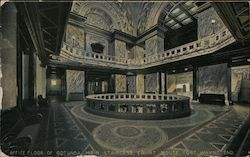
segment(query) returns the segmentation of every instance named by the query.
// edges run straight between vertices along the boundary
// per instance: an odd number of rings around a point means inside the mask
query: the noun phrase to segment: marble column
[[[126,43],[122,41],[118,40],[114,40],[114,47],[115,53],[115,57],[120,58],[122,58],[127,59],[128,57],[128,52],[126,48]]]
[[[69,44],[74,47],[80,48],[86,50],[86,31],[85,33],[84,29],[74,26],[70,24],[68,26],[67,24],[66,35],[65,33],[66,43]]]
[[[115,75],[110,75],[110,77],[108,83],[108,93],[114,93],[115,91]]]
[[[137,74],[136,77],[136,93],[139,94],[143,94],[144,92],[144,74]]]
[[[231,70],[232,72],[231,65],[228,64],[227,73],[227,87],[228,95],[227,93],[228,97],[228,100],[226,102],[227,105],[231,105],[232,103],[232,96],[231,93],[232,95],[231,89],[232,74],[231,76],[232,73]]]
[[[164,34],[163,36],[161,32],[161,34],[157,34],[150,38],[145,41],[145,55],[148,56],[155,55],[159,53],[160,52],[164,51]],[[146,75],[145,86],[145,90],[146,92],[155,93],[160,93],[159,80],[159,73],[151,73],[153,74],[148,74]]]
[[[208,94],[212,93],[213,94],[222,94],[225,96],[225,100],[228,100],[228,89],[227,84],[228,80],[227,73],[228,67],[226,63],[222,63],[224,64],[211,65],[209,66],[199,67],[198,74],[200,75],[198,76],[199,82],[198,80],[199,86],[199,93]]]
[[[158,74],[157,72],[158,78],[158,85],[159,89],[158,87],[159,91],[159,94],[162,94],[162,82],[163,84],[162,80],[162,76],[161,78],[162,74],[160,71]]]
[[[2,108],[5,109],[16,106],[17,104],[17,55],[16,44],[17,38],[16,36],[17,32],[16,15],[17,11],[14,4],[12,3],[7,3],[1,8],[2,14],[1,18],[2,24],[2,33],[3,39],[8,40],[9,46],[4,49],[1,49],[2,76],[1,83],[3,90],[3,95]]]
[[[88,73],[89,72],[85,71],[84,80],[85,78],[84,89],[84,96],[86,97],[88,94],[88,79],[87,75],[88,77]]]
[[[46,95],[46,67],[42,67],[41,64],[41,62],[37,56],[36,57],[36,98],[38,95],[42,95],[45,99]]]
[[[144,85],[145,87],[144,80],[144,74],[138,74],[134,77],[136,77],[136,93],[141,94],[143,94],[145,92],[145,88]],[[134,53],[134,61],[135,59],[138,63],[142,64],[144,62],[144,58],[145,52],[144,48],[143,48],[139,46],[135,46],[133,47]]]
[[[134,46],[133,51],[134,49],[134,59],[138,62],[142,64],[144,62],[144,58],[145,52],[144,48],[138,46]]]
[[[160,74],[159,72],[160,80],[159,78],[160,82],[159,81],[160,88],[160,92],[159,90],[160,94],[166,94],[166,73],[161,72]]]
[[[198,94],[199,92],[198,91],[199,81],[198,77],[199,79],[198,74],[198,68],[197,67],[193,67],[193,100],[198,100],[198,96],[199,98]]]
[[[115,92],[118,93],[126,93],[127,91],[127,80],[126,75],[117,75],[119,74],[115,75]],[[115,53],[115,57],[120,58],[122,58],[127,59],[128,56],[126,47],[126,43],[122,41],[118,40],[114,40],[114,47]]]
[[[164,78],[165,76],[165,90],[164,94],[167,94],[168,88],[168,74],[166,72]]]
[[[127,91],[127,80],[126,75],[120,75],[116,74],[115,77],[115,92],[118,93],[126,93]]]

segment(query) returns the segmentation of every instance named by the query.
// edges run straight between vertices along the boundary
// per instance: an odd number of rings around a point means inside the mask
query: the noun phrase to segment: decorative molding
[[[84,23],[85,22],[87,18],[78,14],[77,14],[74,12],[70,12],[69,17],[69,19],[71,19],[76,22]]]
[[[123,41],[127,43],[129,43],[135,45],[137,40],[137,39],[136,37],[129,34],[123,32],[119,30],[115,30],[113,33],[112,38],[114,40],[118,40]]]

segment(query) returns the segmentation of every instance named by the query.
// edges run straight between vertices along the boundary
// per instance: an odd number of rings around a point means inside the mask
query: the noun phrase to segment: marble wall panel
[[[156,36],[151,37],[150,39],[146,40],[145,45],[146,55],[150,55],[158,53],[164,51],[164,39],[156,35]]]
[[[84,35],[84,30],[81,28],[73,26],[68,24],[67,26],[66,33],[66,42],[71,45],[75,47],[84,48],[84,41],[85,43],[84,38],[85,38]]]
[[[228,79],[227,74],[227,64],[218,64],[220,65],[205,66],[198,69],[199,88],[199,93],[207,93],[220,94],[224,94],[227,100],[228,91],[227,86]]]
[[[144,48],[138,46],[134,46],[133,48],[134,54],[134,59],[140,62],[141,63],[145,62],[144,61],[144,56],[145,52]]]
[[[235,101],[243,101],[248,100],[249,103],[250,101],[250,81],[250,66],[242,66],[238,67],[233,67],[231,70],[231,82],[232,100]]]
[[[145,45],[145,52],[146,56],[151,55],[157,54],[158,53],[164,51],[164,39],[157,35],[150,38],[151,39],[146,40]],[[145,80],[145,92],[159,93],[159,85],[158,81],[159,77],[157,73],[152,73],[154,74],[150,74],[146,75]]]
[[[145,82],[144,78],[144,74],[138,74],[136,77],[136,93],[141,94],[143,94],[145,91],[145,86],[144,88],[145,85],[144,80]]]
[[[126,75],[115,75],[115,92],[118,93],[126,93],[127,91],[127,80]]]
[[[224,23],[222,21],[214,9],[215,8],[210,8],[202,12],[197,15],[198,31],[198,39],[200,39],[210,35],[214,34],[220,30],[224,27],[225,27]],[[212,20],[215,20],[215,22],[213,25]]]
[[[66,74],[67,90],[67,99],[70,93],[83,93],[84,96],[84,90],[85,76],[85,72],[83,71],[67,70],[66,69]]]
[[[22,54],[22,99],[29,99],[29,70],[30,72],[29,63],[30,65],[29,60],[29,55],[25,54]]]
[[[128,52],[126,48],[126,43],[122,41],[116,40],[114,42],[115,52],[115,56],[121,58],[127,58],[128,54]]]
[[[137,89],[136,82],[137,84],[136,80],[136,76],[127,76],[128,91],[128,93],[136,93],[136,87]]]
[[[159,87],[158,74],[156,73],[151,73],[153,74],[149,74],[145,75],[145,92],[148,93],[159,93]]]

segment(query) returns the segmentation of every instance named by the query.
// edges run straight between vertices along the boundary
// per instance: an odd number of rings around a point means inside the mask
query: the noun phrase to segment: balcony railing
[[[82,59],[87,59],[105,62],[107,62],[119,64],[127,65],[127,60],[123,58],[119,58],[114,56],[103,54],[101,54],[93,52],[89,52],[85,50],[77,48],[72,48],[72,46],[64,42],[62,50],[62,54],[61,55],[70,59],[77,59],[78,61],[82,61]]]
[[[235,41],[228,29],[223,28],[219,33],[203,38],[199,40],[182,45],[153,55],[147,56],[145,59],[145,64],[147,64],[166,60],[173,59],[173,58],[184,59],[190,56],[190,57],[202,55],[212,53],[230,44]]]
[[[144,68],[176,61],[193,57],[212,53],[234,42],[235,40],[227,28],[223,28],[222,30],[217,33],[207,37],[200,39],[196,41],[185,44],[168,50],[147,56],[145,58],[140,60],[132,59],[121,58],[105,54],[101,54],[87,51],[82,49],[77,48],[73,48],[65,42],[61,51],[60,57],[73,61],[79,62],[83,64],[99,64],[105,66],[119,66],[120,68],[133,69]]]

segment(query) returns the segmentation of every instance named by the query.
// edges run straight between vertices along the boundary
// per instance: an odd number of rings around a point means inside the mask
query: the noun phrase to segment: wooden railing
[[[142,69],[144,68],[167,63],[203,55],[212,53],[236,41],[235,40],[227,28],[223,28],[222,30],[217,33],[199,40],[182,45],[175,48],[147,56],[141,60],[121,58],[105,54],[101,54],[87,51],[82,49],[77,48],[73,48],[65,42],[61,51],[60,57],[73,61],[79,62],[83,64],[99,64],[105,66],[111,66],[128,69]]]

